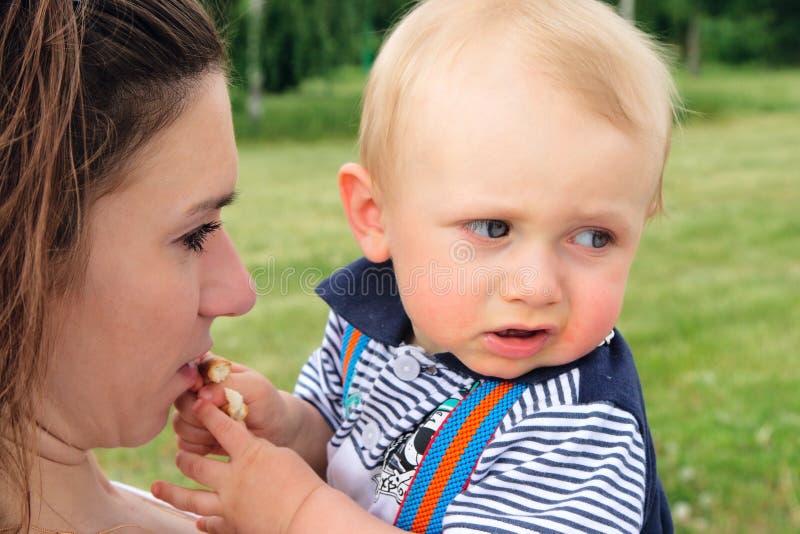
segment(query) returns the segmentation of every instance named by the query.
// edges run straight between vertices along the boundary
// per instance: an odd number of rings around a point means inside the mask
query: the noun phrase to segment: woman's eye
[[[599,249],[603,248],[613,241],[612,235],[605,231],[592,229],[593,230],[586,230],[582,231],[576,235],[573,241],[579,245],[596,249]]]
[[[502,237],[508,234],[510,229],[508,223],[500,220],[495,220],[487,219],[485,220],[478,220],[467,222],[466,227],[471,231],[480,236],[494,239]]]
[[[220,221],[213,221],[204,224],[182,237],[181,240],[183,244],[187,249],[200,254],[203,251],[205,242],[214,232],[221,228],[222,224]]]

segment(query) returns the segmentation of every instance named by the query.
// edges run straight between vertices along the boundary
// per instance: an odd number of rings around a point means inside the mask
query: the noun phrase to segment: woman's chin
[[[103,448],[124,447],[132,448],[141,446],[148,443],[158,436],[167,425],[170,406],[157,412],[151,407],[148,409],[143,408],[141,412],[141,417],[129,419],[122,429],[120,430],[118,442],[111,444],[104,444]]]
[[[182,369],[174,375],[160,388],[161,392],[156,398],[151,397],[152,402],[139,404],[121,417],[116,423],[118,430],[116,443],[103,443],[102,448],[121,447],[137,447],[147,444],[162,432],[167,425],[171,409],[177,398],[193,385],[192,379],[199,376],[195,368],[190,370]],[[108,434],[107,439],[113,437]]]

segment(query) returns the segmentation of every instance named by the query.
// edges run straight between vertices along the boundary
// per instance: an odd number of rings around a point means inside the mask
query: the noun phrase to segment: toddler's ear
[[[375,263],[386,261],[390,256],[385,230],[382,223],[382,211],[370,176],[367,170],[359,164],[353,163],[347,163],[340,168],[339,175],[339,189],[342,203],[349,223],[354,236],[366,258]]]

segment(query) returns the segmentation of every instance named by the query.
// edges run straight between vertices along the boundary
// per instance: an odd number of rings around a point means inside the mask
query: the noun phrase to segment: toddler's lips
[[[512,359],[521,359],[533,356],[540,351],[550,337],[550,332],[545,329],[537,329],[531,330],[511,328],[487,333],[484,337],[484,343],[489,351],[499,356]]]

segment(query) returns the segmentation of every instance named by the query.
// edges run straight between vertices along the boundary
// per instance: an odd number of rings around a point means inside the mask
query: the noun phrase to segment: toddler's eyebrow
[[[190,207],[187,212],[187,216],[193,216],[201,212],[218,210],[233,203],[238,195],[238,191],[234,191],[218,197],[206,199]]]

